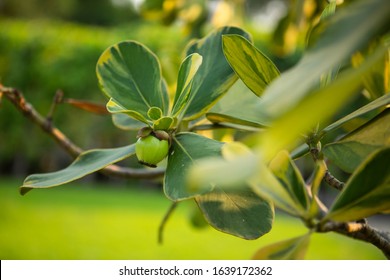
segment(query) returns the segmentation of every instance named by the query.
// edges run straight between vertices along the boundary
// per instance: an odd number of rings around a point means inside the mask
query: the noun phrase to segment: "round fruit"
[[[140,137],[136,143],[135,149],[137,158],[140,163],[146,165],[150,167],[156,167],[156,164],[163,160],[167,156],[169,149],[169,144],[168,140],[161,140],[151,134],[145,137]]]

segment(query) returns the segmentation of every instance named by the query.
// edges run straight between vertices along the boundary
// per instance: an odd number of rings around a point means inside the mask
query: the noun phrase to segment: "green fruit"
[[[149,136],[139,138],[136,144],[135,149],[137,158],[140,163],[146,165],[150,167],[156,167],[156,164],[163,160],[167,156],[169,149],[169,144],[168,140],[160,140],[153,135],[147,135]]]

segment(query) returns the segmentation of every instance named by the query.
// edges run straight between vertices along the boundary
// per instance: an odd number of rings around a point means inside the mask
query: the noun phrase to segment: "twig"
[[[170,206],[168,210],[164,216],[164,217],[160,224],[158,232],[158,243],[161,244],[163,243],[163,232],[166,224],[168,220],[176,208],[178,204],[178,202],[173,202]]]
[[[328,232],[332,231],[352,238],[373,244],[375,246],[383,252],[387,259],[390,259],[390,244],[389,240],[385,236],[387,234],[374,228],[365,223],[355,222],[344,223],[340,222],[329,221],[321,226],[317,230],[317,232]]]
[[[61,146],[64,150],[74,158],[78,157],[84,150],[72,142],[68,137],[52,124],[51,120],[52,118],[52,111],[55,109],[52,107],[49,113],[48,118],[44,118],[30,103],[28,103],[22,93],[16,89],[5,87],[0,84],[0,94],[6,98],[28,119],[38,126]],[[137,169],[121,167],[117,165],[110,165],[101,170],[102,173],[113,176],[128,178],[150,179],[160,177],[164,174],[165,170],[163,169],[155,169],[151,170],[147,169]],[[56,99],[55,101],[52,103],[56,103]]]

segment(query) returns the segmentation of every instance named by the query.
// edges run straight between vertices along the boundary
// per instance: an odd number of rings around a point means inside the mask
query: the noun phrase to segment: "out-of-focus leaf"
[[[260,260],[300,260],[304,259],[310,240],[310,233],[302,236],[282,241],[269,245],[260,249],[256,253],[253,257],[253,259]]]
[[[70,165],[64,169],[59,171],[43,174],[34,174],[27,177],[20,189],[21,194],[23,195],[32,189],[44,188],[48,188],[68,183],[75,180],[102,169],[107,166],[129,157],[135,154],[135,144],[118,148],[104,149],[96,149],[87,151],[83,153]]]
[[[193,53],[186,57],[182,63],[179,72],[178,76],[176,92],[172,108],[172,113],[171,111],[172,116],[177,116],[187,103],[190,92],[192,85],[193,79],[199,68],[202,63],[202,56],[196,53]]]
[[[346,9],[341,9],[327,21],[323,23],[321,27],[323,31],[313,47],[306,52],[304,56],[296,66],[285,72],[268,87],[263,95],[263,101],[270,116],[277,118],[293,108],[307,97],[313,94],[312,89],[319,81],[321,76],[349,58],[354,53],[358,50],[368,45],[371,39],[378,35],[378,32],[383,31],[390,23],[389,15],[390,13],[390,5],[385,1],[381,0],[363,1],[354,1]],[[361,20],[369,18],[371,20]]]
[[[249,89],[258,96],[261,96],[264,90],[273,79],[279,76],[279,71],[271,60],[267,57],[245,38],[238,35],[223,35],[223,50],[226,58],[230,65],[243,82],[246,84]]]
[[[285,189],[287,190],[291,197],[302,209],[302,211],[306,211],[309,206],[309,198],[306,190],[305,183],[301,174],[295,164],[291,159],[288,152],[284,150],[278,153],[276,157],[271,161],[269,166],[271,170]]]
[[[390,93],[376,99],[368,104],[362,107],[337,121],[326,127],[322,130],[322,133],[327,133],[340,127],[346,123],[356,118],[360,117],[364,115],[372,112],[376,110],[378,110],[378,114],[380,111],[380,109],[385,107],[385,106],[390,104]]]
[[[215,105],[205,116],[213,123],[229,123],[253,127],[264,127],[270,125],[270,120],[267,115],[262,113],[265,109],[261,108],[261,99],[256,96],[245,86],[241,80],[238,80],[220,100]]]
[[[330,209],[324,220],[349,221],[364,218],[381,212],[390,210],[390,146],[377,151],[372,154],[361,164],[348,181],[339,196],[333,204]]]
[[[164,114],[168,112],[167,104],[168,98],[164,81],[161,74],[161,68],[157,58],[150,50],[141,44],[133,41],[125,41],[112,46],[103,52],[97,63],[97,74],[100,85],[103,91],[121,107],[127,110],[136,112],[146,118],[149,108],[154,107],[160,107]]]
[[[164,180],[164,192],[169,199],[176,201],[187,199],[211,190],[213,186],[208,181],[204,187],[193,192],[188,188],[187,171],[201,159],[207,157],[217,157],[221,155],[221,148],[223,143],[192,133],[180,133],[173,138],[171,151],[168,157],[168,160],[166,172]]]
[[[390,42],[387,42],[388,52],[385,53],[382,60],[378,61],[377,65],[374,65],[372,71],[368,73],[362,77],[364,86],[368,93],[370,99],[373,100],[378,98],[390,91],[390,80],[389,76],[390,66],[390,52],[389,45],[390,47]],[[371,44],[367,51],[363,52],[359,52],[354,55],[352,59],[352,64],[356,67],[360,65],[364,61],[366,57],[370,55],[372,51],[379,43],[375,42]]]
[[[345,171],[351,173],[366,159],[368,155],[376,150],[381,148],[384,146],[390,146],[390,109],[386,109],[385,111],[367,123],[343,138],[339,141],[326,145],[323,150],[324,155],[335,164]]]
[[[218,99],[221,98],[234,83],[237,79],[237,77],[225,59],[222,49],[222,35],[231,34],[236,34],[241,35],[249,39],[249,35],[241,29],[234,27],[223,27],[211,33],[203,39],[196,41],[189,46],[187,51],[187,55],[197,53],[203,57],[202,65],[199,68],[193,79],[192,86],[188,100],[188,104],[183,111],[184,116],[184,120],[192,120],[197,118],[203,114],[216,103]]]
[[[208,223],[218,230],[239,237],[246,239],[257,239],[271,230],[274,216],[273,205],[262,199],[251,191],[248,186],[243,186],[239,190],[233,191],[226,191],[217,187],[212,192],[199,196],[195,198]]]

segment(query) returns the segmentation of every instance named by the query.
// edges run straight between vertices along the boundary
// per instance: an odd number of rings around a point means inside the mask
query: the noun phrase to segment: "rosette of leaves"
[[[139,134],[160,131],[166,132],[170,137],[170,144],[163,182],[165,195],[174,202],[192,199],[196,201],[206,221],[218,230],[247,239],[256,239],[271,230],[273,218],[273,207],[271,203],[259,197],[245,184],[237,191],[225,191],[211,183],[199,190],[191,190],[186,187],[187,171],[200,160],[207,157],[222,157],[221,152],[224,143],[189,131],[189,126],[195,126],[227,92],[238,78],[224,57],[222,42],[224,36],[233,34],[251,41],[250,35],[241,29],[233,27],[223,27],[197,41],[193,41],[186,49],[186,55],[179,69],[175,93],[170,94],[163,76],[158,58],[150,49],[138,42],[132,41],[125,41],[114,45],[105,50],[99,59],[96,68],[99,85],[108,99],[107,108],[112,115],[114,124],[121,129],[130,130],[140,130]],[[108,149],[96,149],[83,152],[69,167],[56,172],[44,174],[35,174],[27,177],[21,189],[22,194],[37,188],[47,188],[62,185],[132,156],[136,153],[136,143],[123,147]],[[144,150],[141,158],[151,158]]]

